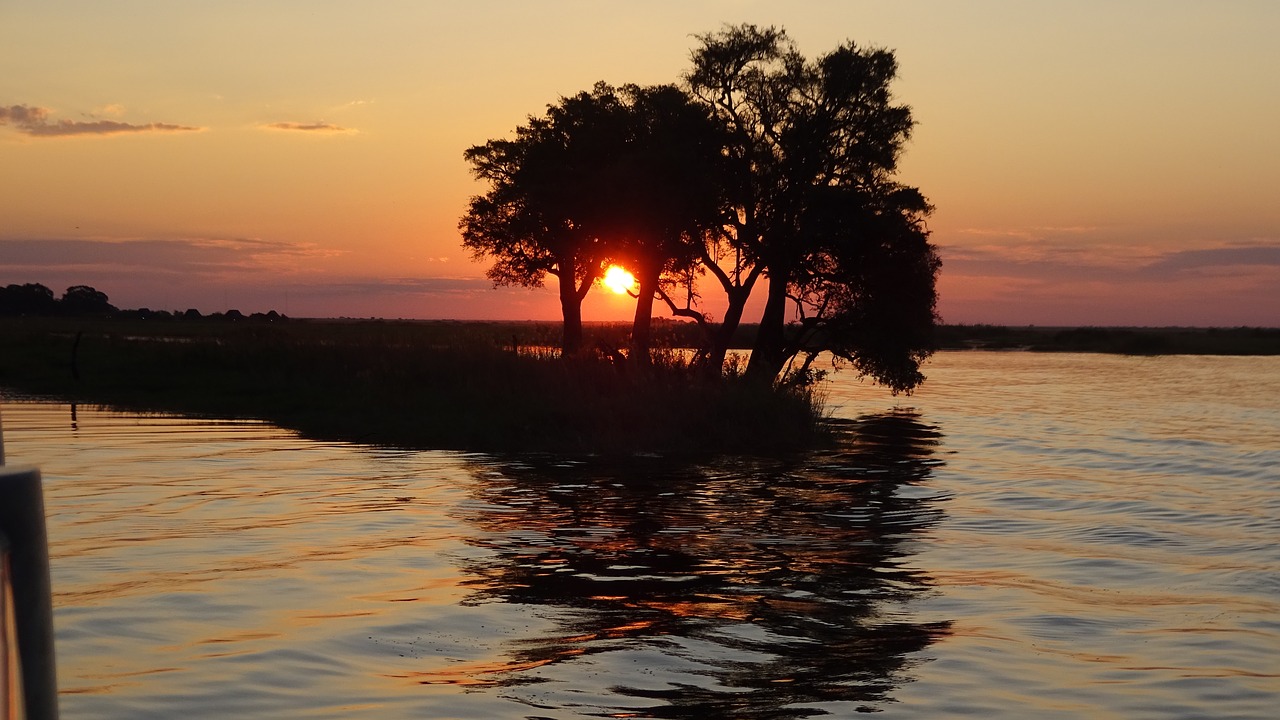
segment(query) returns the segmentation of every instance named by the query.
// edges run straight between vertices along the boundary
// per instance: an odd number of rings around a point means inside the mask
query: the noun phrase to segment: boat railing
[[[42,483],[37,468],[5,465],[2,435],[0,435],[0,720],[57,720],[58,714],[51,595]]]

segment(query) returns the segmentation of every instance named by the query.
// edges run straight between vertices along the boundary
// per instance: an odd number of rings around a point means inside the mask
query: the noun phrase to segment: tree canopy
[[[566,98],[518,128],[514,140],[493,140],[465,152],[477,176],[491,184],[488,193],[474,198],[460,224],[465,245],[479,257],[493,259],[488,273],[495,283],[538,286],[548,274],[558,277],[565,322],[565,352],[575,352],[581,337],[580,303],[609,262],[622,263],[638,276],[640,284],[632,353],[647,353],[648,320],[655,296],[662,298],[673,313],[698,320],[709,328],[706,352],[709,367],[718,372],[757,282],[767,279],[765,303],[747,372],[762,381],[807,377],[815,355],[828,350],[895,391],[908,391],[922,380],[918,367],[932,349],[939,261],[924,221],[932,209],[920,190],[897,182],[898,161],[914,125],[909,107],[895,102],[890,88],[898,69],[893,52],[847,43],[812,60],[804,58],[783,30],[741,24],[701,36],[682,88],[596,85],[591,91]],[[716,328],[696,303],[693,283],[700,273],[723,289],[727,309]],[[685,306],[678,305],[668,292],[680,280],[688,287]]]
[[[923,223],[931,208],[919,191],[896,182],[897,163],[913,125],[909,107],[894,103],[890,88],[898,67],[892,51],[860,48],[850,42],[813,60],[804,59],[783,30],[741,25],[702,36],[686,81],[692,94],[712,109],[733,138],[725,152],[736,161],[739,179],[729,186],[734,212],[724,240],[734,250],[736,287],[726,286],[733,313],[733,302],[744,304],[751,285],[762,275],[768,279],[766,301],[748,368],[750,375],[773,380],[799,352],[811,357],[825,349],[851,361],[857,370],[898,390],[909,390],[921,380],[917,367],[931,347],[930,331],[936,319],[934,281],[940,264]],[[897,324],[908,317],[914,320],[911,328]]]
[[[78,316],[110,316],[118,310],[109,301],[106,294],[90,286],[76,285],[68,288],[60,299],[56,299],[52,290],[41,284],[28,283],[22,285],[12,284],[0,288],[0,316],[48,316],[55,315]]]
[[[464,245],[479,258],[493,258],[487,275],[497,284],[540,287],[548,274],[557,277],[565,326],[563,348],[566,353],[577,352],[581,339],[581,302],[610,262],[623,262],[639,276],[641,298],[651,302],[663,272],[694,263],[699,235],[718,221],[719,203],[713,171],[721,146],[709,114],[674,86],[612,86],[599,82],[592,90],[563,99],[516,129],[514,139],[493,140],[465,151],[476,177],[489,182],[489,192],[473,198],[460,223]]]
[[[25,315],[34,316],[53,315],[57,310],[57,301],[52,290],[42,284],[28,283],[23,285],[11,284],[5,287],[0,287],[0,315],[9,315],[18,316]]]

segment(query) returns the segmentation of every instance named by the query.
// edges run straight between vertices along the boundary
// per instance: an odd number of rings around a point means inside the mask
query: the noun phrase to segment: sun
[[[616,294],[624,294],[631,290],[635,284],[635,278],[630,272],[619,266],[615,265],[608,268],[602,280],[603,285]]]

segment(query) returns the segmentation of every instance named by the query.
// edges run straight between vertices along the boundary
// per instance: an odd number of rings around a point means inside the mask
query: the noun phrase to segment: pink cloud
[[[1015,325],[1127,325],[1274,326],[1280,315],[1280,244],[1272,240],[1252,243],[1160,251],[1149,248],[1091,247],[1072,253],[1049,247],[1038,253],[1024,247],[943,248],[944,268],[939,280],[940,310],[947,323],[984,322]]]
[[[84,135],[106,135],[126,133],[171,132],[198,131],[202,128],[165,123],[134,124],[110,120],[75,121],[65,120],[50,121],[49,116],[51,111],[46,108],[21,105],[13,105],[6,107],[0,106],[0,125],[13,125],[22,133],[35,137],[54,137]]]
[[[338,134],[353,133],[357,131],[339,126],[324,122],[303,123],[295,122],[276,122],[263,127],[273,130],[296,131],[315,133],[329,133]]]
[[[30,126],[37,126],[46,123],[49,109],[22,105],[14,105],[8,107],[0,106],[0,124],[7,124],[11,122],[21,127]]]

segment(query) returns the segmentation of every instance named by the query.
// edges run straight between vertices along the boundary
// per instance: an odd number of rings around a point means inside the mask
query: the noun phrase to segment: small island
[[[728,362],[721,377],[710,377],[694,365],[699,332],[691,322],[655,321],[653,361],[643,374],[628,366],[624,351],[631,327],[624,323],[585,323],[583,340],[596,350],[576,358],[561,358],[558,323],[292,319],[273,313],[246,315],[234,311],[207,315],[134,310],[91,315],[0,316],[0,387],[11,393],[128,410],[267,420],[314,437],[411,447],[498,451],[537,451],[606,454],[645,452],[696,455],[727,453],[771,454],[819,446],[831,440],[819,385],[751,383],[743,377],[745,362]],[[1280,354],[1280,330],[1255,328],[1217,329],[1085,328],[1065,329],[939,326],[941,349],[1151,353],[1153,349],[1190,354]],[[743,358],[756,327],[747,325],[730,340],[730,358]]]

